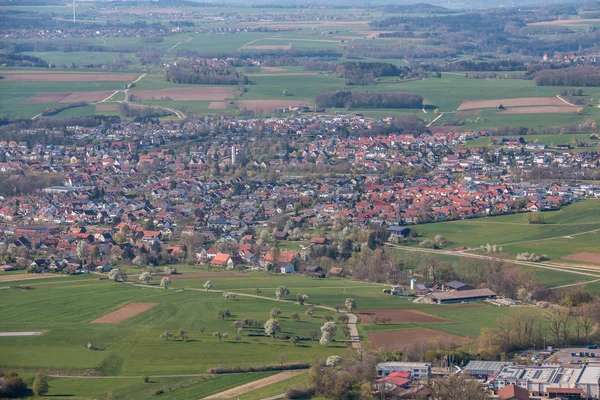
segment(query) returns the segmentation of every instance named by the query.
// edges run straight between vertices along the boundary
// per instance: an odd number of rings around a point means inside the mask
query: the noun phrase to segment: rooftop
[[[486,288],[484,289],[480,289],[468,290],[457,292],[444,292],[432,293],[431,297],[441,300],[449,300],[465,298],[471,298],[480,297],[493,296],[497,295],[491,290]]]

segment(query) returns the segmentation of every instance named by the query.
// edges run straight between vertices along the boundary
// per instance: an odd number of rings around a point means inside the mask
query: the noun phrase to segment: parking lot
[[[582,363],[593,363],[600,364],[600,349],[589,349],[586,347],[581,347],[579,348],[570,348],[560,349],[550,358],[546,362],[556,357],[556,362],[565,365],[570,365]]]

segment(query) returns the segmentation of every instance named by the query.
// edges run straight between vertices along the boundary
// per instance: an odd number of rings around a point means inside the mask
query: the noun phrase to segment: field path
[[[427,125],[425,126],[428,127],[429,127],[444,115],[444,112],[441,112],[438,116]]]
[[[557,95],[557,98],[566,104],[570,106],[577,107],[577,105],[571,103],[564,99],[559,95]]]
[[[226,391],[209,396],[204,398],[204,400],[231,399],[252,391],[286,380],[306,372],[306,371],[301,370],[299,371],[286,371],[261,379],[230,389]]]
[[[118,90],[116,91],[109,96],[102,100],[97,103],[103,103],[107,101],[118,93],[123,91]]]
[[[515,242],[504,243],[500,243],[497,245],[501,245],[503,246],[519,244],[536,242],[552,240],[568,238],[573,238],[574,236],[578,236],[593,233],[595,233],[600,231],[600,229],[595,229],[593,230],[571,234],[567,236],[559,236],[555,237],[538,239],[521,241]]]
[[[550,290],[552,290],[564,288],[571,287],[588,284],[589,283],[593,283],[600,282],[600,279],[596,279],[596,280],[581,282],[570,284],[561,285],[550,288]]]
[[[187,40],[179,42],[174,45],[168,49],[166,50],[169,51],[170,51],[174,49],[180,45],[180,44],[188,42],[191,40],[192,40],[193,37],[189,36]]]

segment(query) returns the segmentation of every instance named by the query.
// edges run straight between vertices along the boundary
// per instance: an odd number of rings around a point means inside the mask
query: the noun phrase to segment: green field
[[[475,310],[479,318],[472,318],[473,310],[447,310],[443,307],[413,303],[411,299],[382,294],[387,285],[357,282],[339,278],[318,279],[301,276],[260,273],[232,274],[212,273],[196,267],[180,266],[184,274],[203,273],[203,278],[174,279],[169,290],[101,281],[95,276],[76,276],[6,282],[1,287],[25,284],[35,288],[31,290],[0,289],[2,320],[0,324],[0,332],[44,331],[43,336],[21,337],[0,337],[0,369],[74,376],[92,374],[132,377],[128,379],[107,378],[90,380],[90,387],[80,378],[54,378],[50,380],[52,396],[81,395],[96,397],[111,391],[133,399],[141,398],[151,390],[172,387],[172,399],[201,397],[265,376],[258,374],[243,374],[206,379],[181,375],[204,374],[208,368],[220,366],[240,366],[245,367],[286,362],[311,362],[316,358],[349,351],[338,332],[337,342],[325,347],[314,341],[302,341],[294,345],[284,340],[248,335],[261,332],[263,328],[242,330],[240,342],[234,340],[235,330],[231,325],[233,320],[251,318],[265,322],[272,307],[283,311],[280,319],[283,330],[280,336],[307,336],[309,330],[319,330],[325,315],[335,316],[335,312],[314,307],[313,318],[303,312],[310,307],[275,300],[275,289],[282,284],[292,292],[286,299],[294,299],[297,293],[308,293],[312,304],[329,306],[342,305],[347,297],[353,297],[359,310],[398,308],[418,309],[452,319],[451,323],[422,326],[473,338],[481,327],[508,310],[489,306]],[[118,309],[131,302],[158,302],[156,307],[118,324],[91,324],[92,320]],[[301,383],[302,377],[297,377],[250,393],[244,398],[250,399],[282,393],[289,385]],[[201,287],[207,279],[212,281],[213,289],[253,295],[257,288],[266,299],[241,296],[227,300],[219,293],[203,291]],[[407,329],[415,324],[358,326],[363,341],[368,331],[380,329]],[[186,330],[189,341],[160,339],[160,334],[167,330],[176,334],[180,328]],[[233,315],[223,321],[217,317],[217,310],[227,307]],[[212,332],[227,332],[230,336],[219,341]],[[145,384],[136,376],[149,375],[151,383]],[[288,318],[293,311],[300,315],[299,322]],[[138,270],[128,267],[128,272],[134,280]],[[93,343],[98,350],[87,350],[86,343]],[[159,285],[156,278],[150,285]]]
[[[152,397],[157,390],[163,390],[169,400],[186,400],[190,398],[202,398],[275,374],[275,372],[259,372],[257,373],[247,373],[212,376],[184,377],[171,377],[167,378],[157,377],[150,378],[148,383],[143,382],[141,378],[62,378],[48,377],[49,391],[44,397],[32,396],[26,398],[37,399],[58,399],[67,397],[81,399],[96,399],[105,398],[110,391],[117,399],[142,400]],[[23,374],[25,380],[30,386],[33,381],[33,374]]]
[[[600,121],[600,108],[585,107],[583,114],[552,114],[506,115],[496,114],[495,110],[484,110],[477,116],[467,116],[457,117],[453,112],[466,100],[556,96],[562,89],[558,87],[537,87],[532,80],[502,79],[465,79],[463,74],[444,73],[441,78],[431,78],[408,82],[397,82],[392,78],[381,78],[377,85],[360,85],[346,87],[355,91],[397,91],[421,94],[430,109],[436,108],[445,113],[434,125],[462,123],[462,129],[487,129],[504,126],[514,126],[534,128],[551,126],[576,125],[586,120]],[[282,32],[283,38],[260,32],[242,32],[231,34],[195,35],[190,41],[186,35],[168,36],[164,43],[146,45],[160,45],[164,51],[180,42],[177,47],[165,53],[164,62],[171,61],[177,50],[232,51],[250,42],[254,45],[279,45],[290,42],[294,46],[337,46],[330,37],[322,38],[308,32]],[[264,70],[260,74],[266,76],[251,76],[242,100],[296,100],[300,103],[310,102],[320,93],[346,88],[344,79],[334,74],[293,75],[283,76]],[[0,82],[0,115],[32,116],[55,104],[25,104],[22,103],[37,92],[120,90],[126,82]],[[71,59],[89,62],[109,61],[120,56],[118,51],[93,53],[89,52],[71,53],[50,52],[30,54],[47,58],[56,64],[66,63]],[[234,114],[236,109],[218,110],[208,110],[209,101],[166,101],[144,101],[144,103],[169,107],[196,114]],[[162,69],[149,68],[149,75],[136,84],[136,89],[161,89],[166,88],[203,87],[198,85],[174,84],[166,81]],[[422,110],[392,109],[357,109],[352,111],[376,118],[412,113],[429,122],[437,116],[432,113],[424,114]],[[116,38],[107,40],[107,48],[139,45],[140,38]],[[600,97],[600,88],[586,88],[584,92],[590,102],[597,102]],[[143,72],[132,53],[124,53],[124,58],[132,61],[127,70]],[[301,67],[284,67],[282,73],[304,73]],[[96,112],[91,110],[72,111],[72,116]],[[331,109],[330,113],[348,111]],[[468,146],[475,146],[480,142],[474,141]],[[394,64],[403,64],[400,59]]]
[[[598,252],[598,243],[600,243],[600,234],[596,230],[600,229],[600,200],[588,199],[566,206],[562,210],[543,212],[545,224],[537,225],[527,224],[527,214],[517,214],[468,220],[418,225],[415,229],[424,238],[432,238],[436,235],[441,235],[452,241],[454,247],[463,246],[474,248],[488,244],[502,246],[504,252],[513,257],[522,252],[533,252],[539,254],[546,254],[554,261],[565,263],[570,261],[558,259],[566,255],[583,251],[592,252]]]
[[[94,370],[105,375],[126,375],[204,373],[210,367],[236,365],[245,366],[278,363],[280,353],[285,353],[289,361],[311,361],[315,356],[342,351],[347,347],[341,343],[324,348],[316,342],[304,342],[294,346],[282,340],[275,341],[265,337],[248,337],[244,331],[240,343],[234,341],[235,330],[230,323],[235,319],[253,318],[265,322],[272,307],[282,309],[282,335],[306,336],[308,330],[317,329],[323,324],[323,319],[305,317],[301,306],[258,299],[245,299],[225,300],[221,294],[198,291],[157,290],[91,280],[40,285],[31,291],[7,290],[0,292],[3,302],[1,310],[5,317],[0,324],[0,331],[47,331],[41,337],[0,337],[0,350],[4,356],[0,362],[0,368],[17,368],[21,369],[44,368],[68,371]],[[119,324],[89,324],[93,320],[130,302],[158,302],[159,306]],[[187,342],[160,339],[159,335],[166,330],[176,333],[179,328],[185,329],[191,339]],[[232,317],[224,321],[217,318],[216,311],[225,307],[231,309]],[[210,335],[216,331],[229,333],[229,338],[220,341]],[[299,322],[287,318],[293,311],[303,315]],[[89,341],[100,349],[92,352],[84,347]],[[39,308],[39,303],[53,306]],[[205,329],[204,333],[199,332],[202,325]]]

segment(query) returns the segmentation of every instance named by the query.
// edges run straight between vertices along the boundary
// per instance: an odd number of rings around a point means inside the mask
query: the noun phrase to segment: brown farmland
[[[15,72],[7,71],[2,71],[7,81],[18,81],[41,82],[88,82],[111,81],[119,82],[132,81],[136,79],[139,76],[135,74],[120,74],[98,73],[55,73],[51,72],[37,73],[32,73],[32,71]]]
[[[273,72],[281,72],[285,71],[285,69],[277,67],[271,67],[261,66],[261,70],[262,69],[266,71]]]
[[[578,261],[588,263],[600,264],[600,253],[584,252],[580,252],[578,253],[570,254],[563,257],[562,258],[566,260]]]
[[[369,341],[374,348],[402,349],[412,347],[416,345],[431,343],[438,343],[458,346],[468,344],[474,340],[471,338],[463,337],[431,329],[421,328],[423,329],[398,330],[394,331],[368,332]]]
[[[96,107],[96,111],[117,111],[118,107],[118,105],[116,104],[97,104]]]
[[[523,107],[511,108],[497,112],[496,114],[546,114],[551,113],[555,114],[562,113],[573,113],[577,111],[577,107],[573,107],[565,105],[561,106],[547,106],[527,107]]]
[[[243,100],[241,101],[236,101],[235,103],[238,107],[247,109],[253,111],[282,109],[299,105],[304,104],[302,101],[296,100]]]
[[[50,278],[65,277],[68,275],[58,274],[16,274],[4,275],[0,274],[0,282],[9,282],[25,280],[33,280],[37,279]]]
[[[223,100],[234,97],[234,88],[230,87],[200,87],[196,88],[184,87],[186,88],[152,89],[147,89],[133,90],[132,94],[135,100],[159,100],[170,99],[176,101],[200,101]]]
[[[208,105],[208,109],[211,110],[225,110],[227,107],[228,102],[212,102]]]
[[[457,116],[474,116],[479,115],[481,110],[477,109],[473,109],[475,110],[462,111],[458,111],[454,114]]]
[[[90,92],[76,92],[54,93],[40,93],[24,101],[24,103],[29,104],[52,103],[63,103],[86,102],[94,102],[103,100],[112,95],[115,91],[94,91]]]
[[[481,100],[474,100],[464,101],[457,109],[460,110],[490,108],[496,108],[501,104],[505,107],[516,107],[539,106],[564,105],[565,103],[556,97],[535,97],[533,98],[519,98],[503,99]]]
[[[247,45],[243,47],[243,49],[247,49],[266,50],[287,50],[291,49],[291,45],[287,44],[289,45]]]
[[[151,309],[160,303],[130,303],[125,306],[113,312],[107,314],[91,322],[91,323],[106,324],[116,324],[122,322],[135,316]]]
[[[588,26],[592,23],[600,23],[600,19],[557,19],[559,20],[545,21],[535,22],[526,24],[529,26],[534,26],[555,25],[567,25],[584,26]]]
[[[374,319],[389,318],[391,323],[440,323],[451,322],[451,320],[417,311],[404,309],[383,309],[379,310],[362,310],[356,314],[360,316],[362,323],[369,324],[373,323]]]

